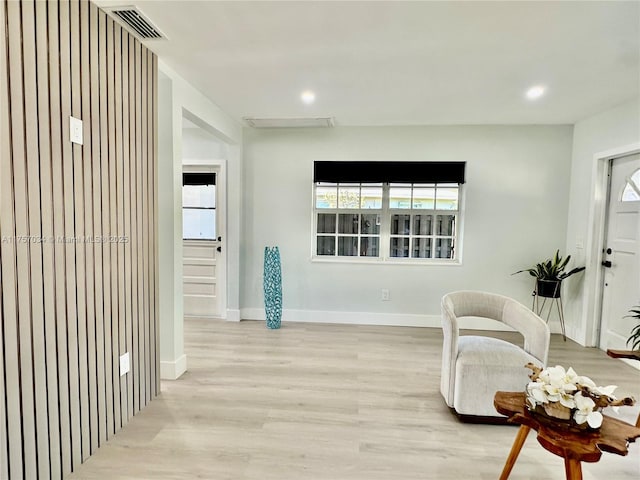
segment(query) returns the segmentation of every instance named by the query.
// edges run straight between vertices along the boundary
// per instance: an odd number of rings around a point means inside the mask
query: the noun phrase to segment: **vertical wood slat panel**
[[[157,334],[157,324],[153,321],[156,317],[157,307],[156,290],[158,283],[156,271],[156,256],[155,244],[157,236],[156,209],[157,202],[156,191],[157,180],[156,175],[156,139],[155,131],[156,125],[155,110],[157,103],[155,99],[156,79],[156,57],[151,51],[147,49],[147,63],[148,73],[147,77],[148,89],[147,122],[148,120],[147,139],[148,148],[147,159],[149,166],[149,208],[151,209],[149,233],[149,277],[149,289],[151,314],[149,320],[149,330],[151,349],[151,372],[153,381],[151,387],[151,399],[159,393],[160,373],[160,355],[158,351],[159,340]]]
[[[1,235],[14,240],[0,243],[0,320],[0,413],[0,439],[0,478],[60,478],[68,474],[158,393],[156,266],[156,148],[157,58],[87,0],[36,2],[24,0],[0,3],[0,65],[3,73],[0,97],[2,120],[0,169]],[[84,146],[69,143],[69,118],[72,114],[84,121]],[[131,372],[120,379],[118,356],[126,351],[132,355]],[[92,244],[95,235],[116,238]],[[18,242],[16,235],[30,236]]]
[[[71,68],[71,5],[69,1],[60,1],[60,46],[61,84],[60,88],[62,116],[61,120],[63,157],[64,232],[65,242],[66,297],[68,374],[71,428],[72,465],[78,464],[82,458],[82,434],[80,404],[79,357],[77,279],[76,274],[76,249],[74,241],[76,234],[75,224],[74,159],[74,148],[69,141],[70,136],[69,119],[73,111]]]
[[[129,44],[128,35],[125,34],[122,39],[121,51],[122,59],[122,107],[123,123],[122,127],[123,137],[122,141],[123,149],[123,174],[122,178],[123,192],[123,217],[122,245],[124,252],[124,291],[125,349],[129,354],[131,369],[132,349],[132,328],[131,253],[131,196],[130,173],[130,128],[131,124],[129,102],[130,89],[129,74]],[[133,387],[133,373],[132,368],[129,374],[124,377],[126,384],[127,422],[134,416]]]
[[[153,136],[153,159],[154,171],[153,184],[154,194],[153,198],[154,202],[153,206],[154,212],[154,229],[153,233],[154,239],[154,246],[152,259],[154,263],[154,294],[155,314],[152,320],[155,331],[155,360],[156,366],[155,370],[156,386],[155,396],[161,395],[160,358],[160,335],[159,312],[159,252],[158,248],[159,238],[159,193],[158,186],[159,169],[158,160],[159,156],[158,149],[159,141],[158,137],[159,121],[159,113],[158,108],[159,96],[158,57],[153,54],[153,128],[152,132]]]
[[[0,478],[9,479],[8,464],[8,457],[7,450],[8,446],[5,427],[6,423],[6,416],[5,391],[4,380],[0,384]],[[4,351],[4,335],[3,331],[4,321],[2,293],[3,294],[2,288],[0,288],[0,376],[4,379],[5,374]],[[5,121],[5,115],[6,107],[0,107],[0,120],[3,124],[0,128],[0,143],[8,141],[8,137],[4,134],[4,122],[8,122],[8,117]],[[5,87],[4,75],[0,81],[0,100],[6,104]],[[0,20],[4,19],[4,3],[0,1]],[[3,43],[0,41],[0,55],[5,51]],[[6,71],[4,64],[0,62],[0,72]],[[0,268],[0,287],[2,284],[2,268]],[[0,246],[0,265],[2,262],[2,249]],[[4,35],[4,31],[0,27],[0,35]],[[1,193],[2,186],[0,183],[0,199],[2,195]],[[2,200],[0,200],[0,209],[3,203]],[[0,155],[4,154],[4,151],[0,151]]]
[[[84,190],[84,230],[85,240],[80,247],[84,250],[86,273],[85,277],[86,305],[86,340],[82,343],[86,345],[87,361],[87,368],[88,410],[87,414],[89,426],[89,449],[83,452],[83,456],[87,456],[94,452],[98,445],[98,427],[96,345],[96,321],[94,273],[95,265],[93,242],[94,235],[93,228],[93,198],[92,175],[93,168],[92,159],[94,138],[91,126],[91,85],[89,27],[89,5],[88,0],[80,0],[80,53],[82,104],[82,117],[85,123],[84,147],[82,149],[82,159]]]
[[[117,234],[117,208],[118,202],[116,188],[116,163],[118,156],[119,146],[116,142],[116,127],[117,121],[115,107],[119,100],[115,92],[115,36],[116,26],[112,19],[107,18],[107,84],[108,112],[109,160],[108,164],[109,174],[109,182],[108,186],[110,202],[108,229],[106,233],[111,238]],[[109,282],[111,286],[111,340],[112,349],[111,356],[113,391],[113,400],[115,431],[119,430],[122,426],[120,381],[119,374],[119,348],[118,287],[118,266],[117,245],[113,240],[107,244],[110,251],[111,265]]]
[[[15,262],[22,268],[17,268],[17,316],[18,360],[20,379],[19,385],[20,407],[16,413],[22,417],[22,442],[22,460],[24,467],[24,475],[28,478],[38,478],[37,466],[34,393],[33,388],[34,382],[33,375],[30,316],[29,268],[30,262],[27,242],[21,241],[28,233],[28,216],[27,205],[28,201],[26,163],[24,105],[24,83],[23,61],[21,43],[23,39],[22,24],[22,4],[11,2],[7,5],[8,15],[8,34],[16,43],[9,47],[9,69],[11,77],[10,96],[13,166],[14,207],[15,215]]]
[[[125,335],[125,303],[124,246],[122,242],[124,226],[124,205],[123,174],[124,153],[123,134],[123,127],[122,50],[122,27],[116,25],[114,37],[114,73],[115,91],[114,89],[116,127],[115,131],[116,159],[115,171],[116,213],[116,221],[114,233],[114,243],[117,259],[117,277],[118,299],[117,303],[118,321],[118,355],[124,354],[126,350]],[[120,397],[121,425],[125,425],[128,421],[127,384],[126,377],[118,370],[120,386]]]
[[[99,85],[100,91],[100,128],[101,156],[101,189],[102,193],[101,204],[102,225],[101,236],[108,236],[110,231],[109,223],[110,219],[109,164],[113,144],[110,143],[109,132],[110,125],[109,120],[108,55],[108,37],[112,38],[113,24],[108,22],[105,12],[99,12],[99,41],[100,75]],[[101,246],[103,262],[103,286],[104,338],[105,342],[104,346],[107,438],[115,432],[114,387],[113,376],[112,345],[111,296],[111,245],[106,242],[101,242]]]
[[[22,6],[23,44],[23,71],[24,93],[25,132],[28,214],[28,230],[29,240],[27,244],[30,265],[28,289],[31,304],[30,309],[29,336],[31,341],[34,400],[34,411],[36,426],[36,447],[38,452],[49,451],[48,413],[45,360],[45,337],[39,333],[44,331],[44,296],[43,287],[42,242],[40,189],[40,158],[38,123],[38,108],[36,66],[35,2],[26,0]],[[48,457],[39,457],[37,463],[38,478],[48,478],[50,474],[49,461]]]
[[[136,112],[136,104],[137,100],[136,91],[137,80],[136,75],[136,46],[134,37],[130,35],[128,40],[129,48],[129,94],[130,138],[131,220],[131,233],[130,244],[132,260],[131,287],[132,309],[132,348],[131,352],[132,364],[132,375],[134,384],[132,388],[133,393],[134,411],[137,412],[141,409],[139,389],[134,386],[138,384],[140,377],[140,370],[138,340],[138,325],[141,317],[139,313],[138,270],[138,260],[143,251],[138,249],[138,196],[140,179],[138,166],[140,165],[136,152],[137,135],[136,128],[137,121]]]
[[[0,228],[2,236],[7,238],[0,243],[2,278],[2,295],[4,363],[15,367],[6,369],[4,373],[4,388],[5,396],[2,400],[5,406],[6,424],[6,432],[3,438],[21,438],[20,395],[20,378],[16,366],[19,360],[17,309],[17,276],[16,267],[14,198],[11,131],[13,118],[9,116],[11,98],[9,89],[11,84],[21,80],[15,71],[9,70],[8,53],[10,48],[15,48],[20,39],[13,36],[6,38],[9,31],[4,32],[6,23],[16,21],[14,17],[20,14],[15,5],[10,8],[3,3],[2,34],[0,41],[2,46],[0,71],[7,73],[2,78],[2,100],[0,109],[2,113],[0,153],[0,213]],[[21,479],[23,475],[22,442],[11,441],[6,448],[7,464],[1,468],[12,479]],[[4,423],[1,428],[5,429]]]
[[[78,373],[78,391],[80,408],[81,446],[81,461],[85,461],[90,456],[90,428],[88,374],[87,335],[87,306],[85,249],[86,235],[84,223],[84,214],[85,208],[84,199],[83,146],[73,142],[72,147],[74,214],[74,220],[75,242],[72,243],[75,254],[76,292]],[[80,2],[76,1],[70,3],[71,37],[71,82],[72,116],[81,119],[83,111],[82,104],[81,46],[80,27]]]
[[[102,229],[102,218],[101,209],[102,193],[100,127],[100,104],[99,43],[99,34],[104,32],[99,32],[99,13],[95,4],[90,3],[90,55],[90,82],[91,112],[90,116],[92,171],[93,235],[100,236]],[[96,240],[93,244],[94,276],[95,332],[96,376],[94,380],[97,388],[97,405],[93,405],[97,412],[98,445],[102,445],[107,438],[105,367],[105,351],[103,303],[103,294],[102,243]]]
[[[83,135],[84,144],[82,148],[82,172],[84,187],[83,202],[84,206],[83,233],[83,241],[80,246],[84,253],[86,305],[86,342],[84,342],[87,360],[86,366],[87,378],[87,384],[85,398],[87,402],[88,410],[83,416],[89,428],[88,443],[88,448],[82,452],[85,459],[98,447],[98,422],[96,372],[95,325],[94,279],[93,236],[93,198],[91,185],[92,177],[91,160],[93,139],[91,128],[93,120],[91,116],[91,88],[89,70],[89,7],[88,0],[80,0],[80,71],[82,75],[80,79],[81,85],[81,108],[83,124],[87,134]]]
[[[5,182],[11,181],[12,176],[9,176],[9,169],[5,169],[5,163],[10,161],[9,107],[8,74],[6,59],[7,52],[6,19],[5,3],[0,0],[0,212],[9,212],[12,208],[8,201],[13,190]],[[4,329],[5,323],[12,322],[12,318],[5,315],[5,303],[4,296],[10,292],[5,293],[2,288],[3,281],[4,262],[11,263],[12,256],[7,254],[4,245],[8,237],[3,220],[5,216],[9,219],[9,215],[3,215],[0,219],[0,377],[3,381],[0,381],[0,478],[9,479],[9,460],[7,434],[7,403],[5,383],[6,376],[5,367],[5,340]]]
[[[51,0],[48,4],[49,24],[49,53],[50,119],[52,162],[53,220],[54,236],[55,291],[56,307],[56,334],[58,373],[59,411],[59,428],[62,474],[66,475],[71,472],[72,464],[70,403],[69,392],[69,373],[66,300],[65,288],[66,268],[66,245],[63,240],[65,235],[64,224],[64,182],[62,169],[63,159],[63,144],[61,96],[60,45],[60,3]]]
[[[158,219],[159,212],[158,205],[159,201],[158,180],[159,169],[158,166],[158,126],[159,119],[158,104],[158,59],[156,55],[153,55],[153,94],[152,98],[153,104],[153,162],[154,168],[153,185],[154,193],[153,198],[154,202],[153,206],[154,230],[153,232],[154,242],[153,254],[152,259],[154,263],[154,296],[155,314],[152,320],[155,331],[155,337],[154,341],[155,349],[155,373],[156,385],[155,396],[161,394],[160,375],[160,337],[159,314],[159,257],[158,244],[159,240]]]
[[[144,230],[143,187],[145,180],[142,158],[142,48],[140,43],[135,39],[136,96],[136,163],[137,175],[139,179],[136,195],[138,217],[137,221],[138,237],[138,252],[144,252]],[[140,373],[138,388],[141,408],[147,404],[145,389],[146,378],[148,373],[145,367],[145,358],[146,352],[144,346],[144,339],[145,319],[146,313],[144,295],[144,264],[143,259],[144,255],[138,255],[138,296],[139,300],[138,305],[138,345]]]
[[[53,212],[52,145],[50,123],[49,92],[48,17],[47,2],[36,2],[36,39],[38,102],[38,116],[40,160],[41,217],[43,266],[42,270],[44,290],[44,320],[43,331],[46,350],[46,383],[48,414],[49,461],[51,478],[58,478],[62,477],[58,395],[58,382],[56,326],[55,283],[54,236]]]
[[[142,59],[142,75],[141,79],[142,89],[141,99],[142,103],[141,119],[142,123],[141,136],[142,151],[141,160],[143,164],[143,227],[144,247],[148,252],[149,219],[151,212],[149,206],[148,198],[149,190],[148,185],[149,173],[147,157],[148,151],[148,147],[145,136],[148,128],[147,110],[148,106],[147,98],[148,92],[148,74],[146,50],[143,49],[141,53]],[[144,264],[143,277],[143,296],[145,305],[144,328],[145,371],[148,373],[145,376],[145,404],[147,404],[151,396],[151,371],[149,357],[150,353],[149,336],[150,325],[149,276],[149,259],[146,255],[143,259]]]

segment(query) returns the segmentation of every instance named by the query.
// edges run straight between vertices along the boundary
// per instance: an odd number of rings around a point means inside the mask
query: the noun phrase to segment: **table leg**
[[[565,466],[566,480],[582,480],[581,461],[571,458],[566,458],[565,456],[564,462]]]
[[[530,427],[521,424],[504,467],[499,480],[507,480],[530,430]]]

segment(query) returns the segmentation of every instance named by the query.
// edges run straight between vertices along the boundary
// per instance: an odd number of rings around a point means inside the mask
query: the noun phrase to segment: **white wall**
[[[173,108],[173,91],[171,79],[159,72],[158,111],[158,229],[159,301],[160,345],[161,378],[177,378],[176,374],[167,371],[176,370],[175,366],[182,361],[186,364],[183,347],[184,343],[182,323],[174,319],[182,319],[182,264],[174,256],[174,239],[182,233],[176,230],[175,212],[177,199],[175,193],[175,167],[173,153],[173,145],[174,119],[172,114]]]
[[[529,305],[533,287],[531,278],[525,275],[511,276],[512,272],[531,265],[565,245],[572,134],[572,126],[532,126],[520,127],[487,126],[445,127],[340,127],[332,129],[244,130],[244,235],[242,247],[243,268],[241,301],[243,318],[264,318],[262,290],[263,249],[267,245],[279,245],[282,254],[285,320],[346,321],[388,324],[439,325],[439,301],[444,293],[460,289],[480,289],[509,295]],[[312,208],[312,166],[314,160],[364,160],[467,161],[466,202],[464,228],[463,262],[461,266],[384,265],[365,265],[311,262]],[[390,289],[390,301],[382,302],[379,295],[382,288]]]
[[[594,176],[594,155],[609,150],[640,142],[640,99],[635,99],[617,107],[587,118],[577,123],[574,127],[573,149],[571,169],[571,181],[566,249],[576,254],[576,261],[585,263],[585,250],[575,247],[580,244],[587,246],[589,228],[589,211],[592,200],[592,186],[596,180]],[[595,272],[588,270],[585,274],[585,282],[571,284],[566,291],[564,307],[567,317],[568,336],[584,345],[592,345],[591,336],[591,326],[595,321],[599,321],[599,313],[590,312],[585,306],[586,299],[584,286]]]
[[[207,98],[195,89],[161,60],[159,64],[161,83],[159,90],[159,134],[160,138],[159,159],[159,204],[165,206],[159,208],[159,253],[160,297],[167,308],[160,311],[161,339],[161,378],[171,379],[179,377],[187,368],[183,337],[182,234],[181,182],[183,151],[182,138],[182,120],[184,116],[217,138],[225,145],[227,166],[227,283],[227,319],[239,319],[239,289],[240,265],[239,261],[242,153],[242,127]]]
[[[182,133],[182,144],[183,163],[189,163],[190,160],[206,160],[221,159],[226,156],[224,143],[208,132],[200,128],[183,128]]]

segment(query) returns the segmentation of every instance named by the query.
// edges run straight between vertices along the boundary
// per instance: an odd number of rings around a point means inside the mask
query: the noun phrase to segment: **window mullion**
[[[390,188],[388,183],[383,183],[382,211],[381,214],[380,239],[380,258],[385,261],[390,259],[390,222],[389,193]]]

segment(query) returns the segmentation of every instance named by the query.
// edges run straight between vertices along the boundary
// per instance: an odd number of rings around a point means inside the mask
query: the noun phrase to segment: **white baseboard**
[[[187,358],[184,354],[173,361],[160,361],[160,372],[162,380],[175,380],[179,378],[187,369]]]
[[[440,315],[403,314],[372,312],[353,312],[331,311],[305,310],[284,309],[282,321],[301,322],[371,325],[442,328]],[[514,330],[500,322],[474,317],[460,319],[460,328],[464,329],[479,330],[512,331]],[[261,308],[242,308],[241,313],[241,318],[247,320],[266,320],[265,311]]]
[[[241,318],[239,309],[228,309],[225,311],[225,315],[189,315],[185,314],[184,317],[185,319],[210,320],[219,320],[232,321],[239,322]]]

